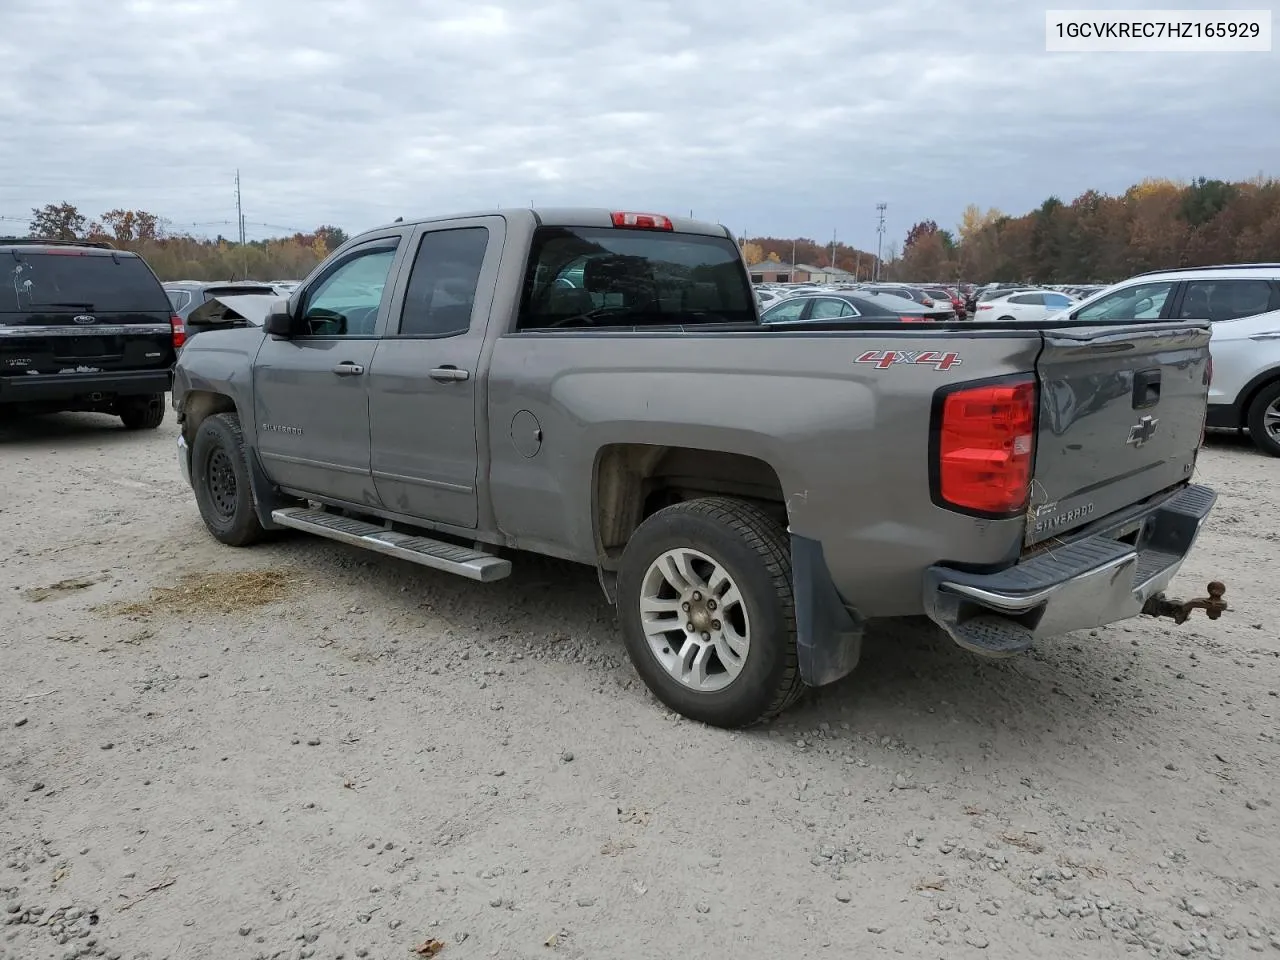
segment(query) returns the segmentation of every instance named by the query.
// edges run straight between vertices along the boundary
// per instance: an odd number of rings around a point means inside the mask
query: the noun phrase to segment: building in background
[[[782,283],[793,282],[795,269],[792,264],[773,261],[765,261],[748,267],[751,283]]]

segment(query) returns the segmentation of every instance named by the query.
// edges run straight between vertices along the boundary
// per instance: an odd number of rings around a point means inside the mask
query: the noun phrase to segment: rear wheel
[[[209,417],[200,423],[192,446],[191,461],[192,484],[201,516],[209,532],[222,543],[238,547],[249,546],[263,539],[266,534],[255,510],[239,420],[235,413],[223,413]]]
[[[706,498],[671,505],[653,514],[635,532],[624,551],[618,576],[618,608],[626,646],[635,668],[654,695],[670,708],[691,719],[719,727],[743,727],[774,716],[796,701],[805,689],[799,675],[789,543],[783,526],[756,506],[728,498]]]
[[[1247,416],[1248,431],[1255,445],[1264,452],[1272,456],[1280,457],[1280,380],[1266,386],[1259,392],[1250,405]]]
[[[155,429],[162,423],[165,415],[165,394],[161,393],[138,397],[128,397],[118,402],[117,412],[125,428],[130,430]]]

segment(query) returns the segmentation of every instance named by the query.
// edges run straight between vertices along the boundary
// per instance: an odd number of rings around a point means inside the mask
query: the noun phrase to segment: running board
[[[319,510],[300,507],[290,507],[272,511],[272,519],[280,525],[408,561],[423,566],[483,582],[503,579],[511,573],[511,561],[487,553],[425,537],[401,533],[370,523]]]

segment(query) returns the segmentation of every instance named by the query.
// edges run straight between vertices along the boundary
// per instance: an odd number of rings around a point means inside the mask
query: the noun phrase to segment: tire
[[[706,498],[679,503],[657,511],[643,522],[626,545],[619,568],[617,600],[624,640],[632,663],[650,691],[669,708],[688,718],[717,727],[740,728],[774,717],[800,698],[805,689],[799,674],[790,550],[785,528],[758,507],[730,498]],[[642,600],[652,611],[647,619],[641,609]],[[717,603],[734,593],[740,599]],[[693,605],[687,614],[682,604]]]
[[[140,397],[131,397],[121,401],[118,406],[118,414],[125,428],[129,430],[156,429],[161,425],[165,416],[165,394],[161,393]]]
[[[1280,381],[1276,381],[1264,387],[1255,397],[1249,407],[1247,417],[1247,429],[1254,444],[1262,451],[1274,457],[1280,457]],[[1269,418],[1271,422],[1271,430],[1267,429]]]
[[[221,413],[207,418],[198,426],[192,446],[191,459],[192,485],[202,519],[212,536],[223,544],[238,547],[249,546],[265,538],[266,532],[256,514],[239,418],[235,413]]]

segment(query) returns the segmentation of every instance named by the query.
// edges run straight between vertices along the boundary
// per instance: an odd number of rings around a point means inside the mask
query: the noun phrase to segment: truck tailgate
[[[1057,537],[1190,479],[1203,433],[1210,368],[1208,327],[1181,323],[1132,325],[1048,330],[1037,366],[1041,397],[1030,513],[1025,539],[1028,545]]]

